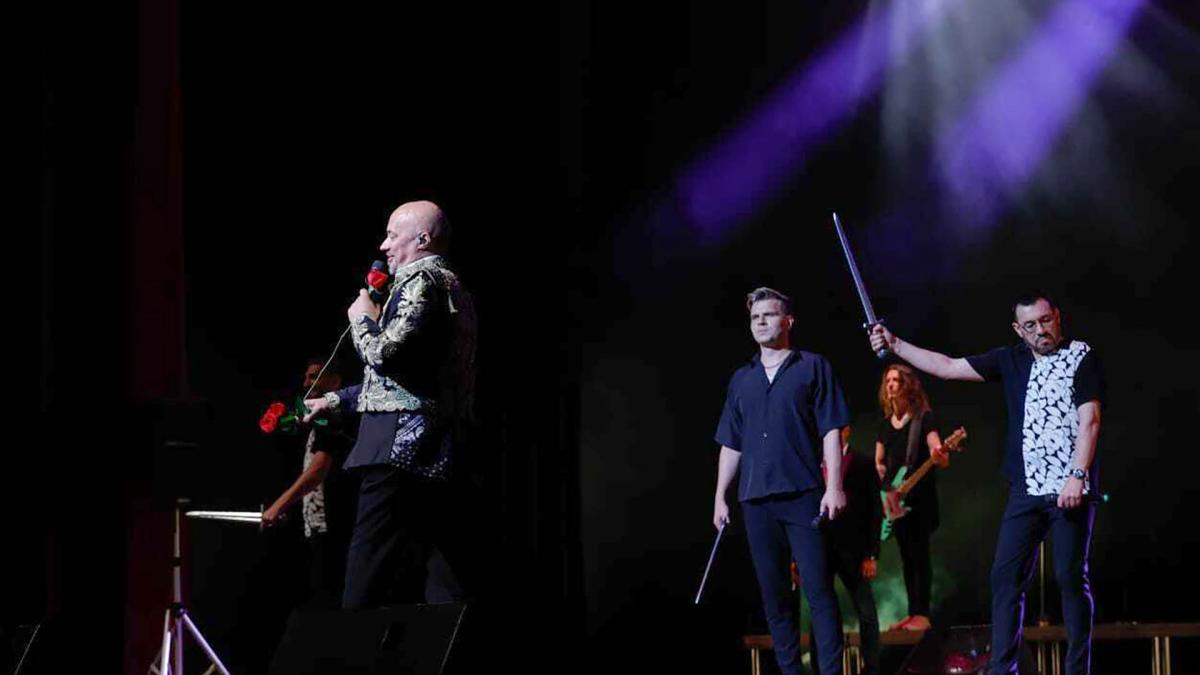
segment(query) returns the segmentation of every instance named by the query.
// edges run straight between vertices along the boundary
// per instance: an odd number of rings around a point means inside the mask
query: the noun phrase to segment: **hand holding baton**
[[[694,604],[698,605],[700,601],[718,547],[723,533],[727,523],[722,523],[716,536],[699,588],[695,597]]]

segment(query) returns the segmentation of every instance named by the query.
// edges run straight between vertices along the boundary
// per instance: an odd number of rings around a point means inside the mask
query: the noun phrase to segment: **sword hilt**
[[[869,335],[876,325],[882,325],[886,322],[882,318],[878,318],[874,323],[868,322],[864,322],[863,327]],[[890,352],[889,348],[884,347],[876,350],[876,357],[883,360]]]

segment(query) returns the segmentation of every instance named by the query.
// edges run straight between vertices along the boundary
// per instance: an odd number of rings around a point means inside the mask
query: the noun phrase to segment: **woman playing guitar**
[[[881,381],[878,396],[883,415],[877,435],[875,457],[876,469],[885,488],[892,484],[901,467],[911,472],[932,455],[938,465],[944,465],[948,457],[943,449],[937,423],[919,378],[910,367],[894,363],[887,368]],[[939,523],[936,476],[929,475],[914,487],[904,500],[907,511],[906,515],[891,521],[900,550],[908,603],[908,615],[889,629],[924,630],[929,628],[932,573],[930,540]]]

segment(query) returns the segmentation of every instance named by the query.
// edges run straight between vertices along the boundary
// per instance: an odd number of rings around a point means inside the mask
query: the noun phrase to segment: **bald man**
[[[386,302],[380,308],[363,289],[347,310],[353,343],[364,365],[363,383],[305,401],[312,413],[305,420],[331,409],[349,409],[361,413],[358,438],[344,466],[361,477],[356,523],[349,548],[343,604],[347,608],[376,607],[392,603],[419,602],[424,598],[425,562],[434,547],[443,545],[438,526],[448,506],[446,489],[461,428],[470,412],[474,378],[476,323],[472,300],[444,259],[450,227],[443,211],[430,201],[404,203],[391,214],[381,246],[393,277]]]

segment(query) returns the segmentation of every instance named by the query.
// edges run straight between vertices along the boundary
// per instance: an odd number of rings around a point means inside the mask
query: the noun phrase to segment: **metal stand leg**
[[[1164,675],[1171,675],[1171,667],[1170,644],[1170,636],[1164,636],[1163,639],[1164,650],[1163,667]]]
[[[181,611],[182,620],[197,643],[221,675],[230,675],[228,671],[219,658],[194,624],[190,618],[186,611]]]
[[[849,646],[847,636],[843,630],[843,636],[842,671],[845,675],[851,673],[851,653],[852,647]],[[817,667],[815,658],[813,660],[813,669]]]
[[[151,665],[149,671],[152,675],[184,675],[184,651],[183,644],[185,627],[221,675],[230,675],[218,656],[191,620],[182,602],[182,577],[181,532],[182,509],[187,504],[187,500],[179,499],[176,504],[174,519],[173,549],[174,555],[172,563],[173,599],[171,608],[167,610],[164,622],[161,650],[155,664]],[[212,668],[205,672],[211,672]]]
[[[863,666],[863,660],[860,646],[847,645],[844,651],[843,658],[843,672],[847,675],[854,675],[862,672]]]
[[[750,652],[751,670],[752,675],[761,675],[760,652],[759,648],[752,648]]]
[[[1160,665],[1160,638],[1156,636],[1152,640],[1152,675],[1162,675]]]
[[[183,675],[185,671],[183,663],[184,658],[183,639],[183,624],[178,613],[173,623],[173,639],[174,643],[173,652],[173,668],[170,675]]]
[[[1050,626],[1050,621],[1046,611],[1046,559],[1045,552],[1046,544],[1044,538],[1038,545],[1037,558],[1038,570],[1039,613],[1037,621],[1038,626]],[[1058,646],[1056,642],[1051,644],[1042,641],[1038,643],[1036,652],[1037,670],[1042,675],[1056,675],[1058,666],[1055,656]]]
[[[170,657],[172,641],[172,633],[171,611],[167,609],[164,625],[160,654],[159,675],[168,675],[169,671]]]

